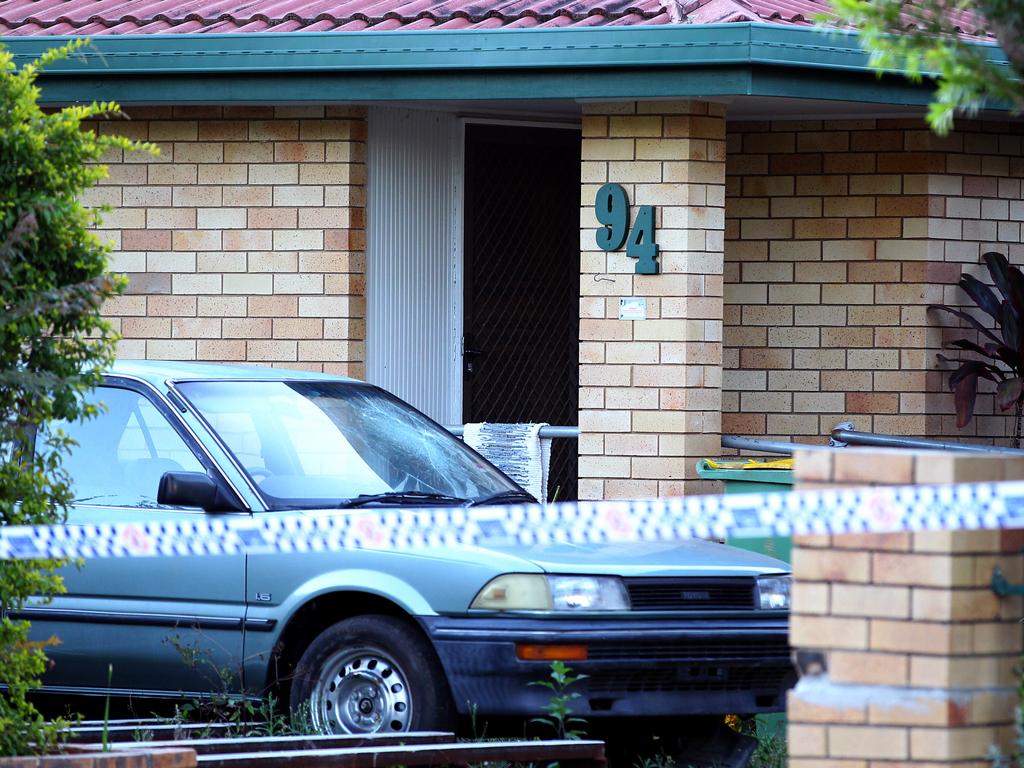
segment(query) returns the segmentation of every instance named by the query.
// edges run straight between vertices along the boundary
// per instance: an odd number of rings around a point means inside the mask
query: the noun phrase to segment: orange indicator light
[[[585,661],[588,656],[588,650],[586,645],[570,645],[516,644],[516,651],[517,659],[528,661],[551,661],[555,660],[572,661]]]

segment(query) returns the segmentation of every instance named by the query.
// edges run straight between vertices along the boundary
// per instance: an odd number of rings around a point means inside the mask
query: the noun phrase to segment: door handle
[[[463,352],[464,362],[464,370],[467,375],[471,375],[475,373],[476,369],[476,360],[485,354],[484,350],[479,350],[471,348],[464,348]]]

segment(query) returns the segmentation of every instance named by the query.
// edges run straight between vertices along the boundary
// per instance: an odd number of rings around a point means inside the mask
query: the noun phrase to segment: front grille
[[[687,638],[656,643],[604,644],[590,644],[587,657],[592,660],[610,660],[649,661],[684,659],[728,660],[741,658],[762,660],[773,657],[787,660],[790,655],[790,648],[786,637],[774,638],[767,637],[719,638]]]
[[[755,581],[754,577],[710,577],[684,578],[641,577],[625,579],[633,611],[661,611],[750,610],[754,609]]]
[[[790,682],[786,678],[793,674],[789,666],[757,667],[738,667],[683,664],[679,665],[631,670],[627,669],[603,670],[593,671],[588,682],[589,696],[631,693],[681,692],[688,691],[753,691],[778,692]]]

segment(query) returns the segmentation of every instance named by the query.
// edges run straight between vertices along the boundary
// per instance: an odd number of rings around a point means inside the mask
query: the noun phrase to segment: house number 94
[[[600,187],[595,198],[596,219],[603,225],[595,230],[597,246],[606,251],[619,251],[625,243],[627,256],[638,260],[635,269],[637,274],[657,274],[659,270],[657,259],[659,247],[655,242],[655,229],[654,206],[650,205],[639,206],[633,225],[629,230],[629,203],[626,191],[621,185],[609,183]]]

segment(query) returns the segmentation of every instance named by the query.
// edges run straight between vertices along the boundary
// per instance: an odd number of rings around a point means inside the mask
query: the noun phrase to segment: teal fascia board
[[[686,70],[665,70],[652,74],[637,70],[605,70],[600,75],[553,71],[527,72],[518,71],[379,74],[357,73],[267,74],[168,76],[156,83],[148,77],[116,76],[104,79],[58,76],[48,78],[43,87],[46,101],[60,103],[114,100],[122,104],[203,104],[246,103],[250,104],[383,102],[390,101],[466,101],[574,99],[596,101],[637,99],[700,98],[715,95],[741,95],[751,93],[751,75],[746,68],[705,68]]]
[[[181,90],[190,91],[188,100],[291,102],[303,100],[291,88],[316,91],[304,99],[362,101],[398,99],[641,98],[735,95],[754,92],[752,72],[765,67],[784,72],[853,73],[875,77],[854,33],[810,27],[787,27],[757,23],[571,29],[325,33],[266,33],[97,36],[71,59],[52,64],[41,77],[45,99],[56,102],[101,98],[130,103],[183,102]],[[20,66],[68,37],[0,37]],[[992,61],[1007,62],[998,46],[987,45]],[[820,98],[836,91],[829,87],[815,95]],[[203,88],[213,88],[217,93],[197,94]],[[156,92],[169,87],[174,95]]]
[[[527,73],[518,72],[372,75],[364,73],[340,75],[328,73],[297,74],[167,76],[156,83],[148,77],[115,76],[103,79],[60,76],[48,78],[44,86],[44,98],[54,104],[110,100],[131,104],[218,104],[233,103],[264,104],[353,103],[397,101],[465,101],[574,99],[584,101],[681,99],[751,95],[819,99],[831,94],[845,101],[922,106],[930,103],[931,89],[893,77],[879,79],[864,74],[805,72],[775,68],[705,67],[689,69],[668,69],[650,73],[639,70],[605,70],[599,76],[547,71]]]

